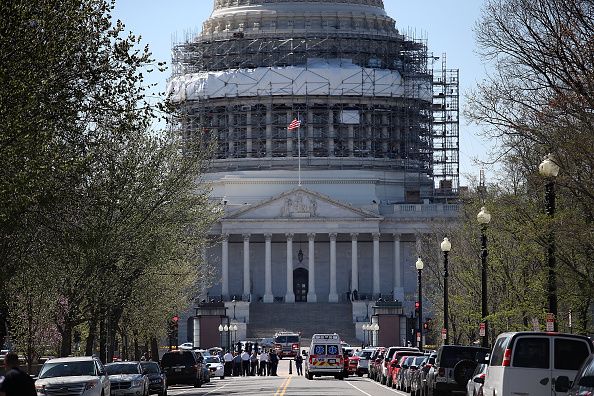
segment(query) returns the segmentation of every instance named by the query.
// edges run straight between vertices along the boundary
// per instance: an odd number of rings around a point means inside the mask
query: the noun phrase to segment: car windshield
[[[108,374],[109,375],[132,374],[139,374],[140,372],[137,363],[118,363],[114,364],[108,364],[104,366]]]
[[[157,363],[141,363],[141,366],[144,373],[151,374],[160,373],[160,369]]]
[[[205,358],[205,362],[208,363],[219,363],[220,361],[218,357],[214,356],[208,356]]]
[[[297,336],[293,336],[290,335],[286,336],[278,336],[275,338],[275,342],[278,343],[298,343],[299,341],[299,337]]]
[[[421,365],[425,360],[426,358],[426,356],[419,356],[415,358],[414,365],[417,366]]]
[[[171,352],[163,354],[162,363],[163,367],[184,366],[192,366],[196,364],[195,360],[193,356],[195,356],[189,351],[184,352]]]
[[[94,362],[89,360],[90,361],[77,361],[54,363],[48,362],[44,364],[40,372],[39,379],[48,378],[71,376],[95,376],[95,366]]]

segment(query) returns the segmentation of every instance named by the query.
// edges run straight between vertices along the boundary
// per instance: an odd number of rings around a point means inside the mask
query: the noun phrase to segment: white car
[[[118,362],[106,364],[105,367],[111,383],[111,391],[113,396],[148,396],[149,392],[149,381],[147,375],[144,374],[139,361],[127,361],[125,362]]]
[[[203,357],[209,372],[210,377],[218,377],[223,380],[225,375],[224,372],[224,366],[219,357],[212,355]]]
[[[183,350],[190,350],[194,349],[193,343],[191,342],[187,342],[178,346],[178,349]]]
[[[42,367],[35,385],[38,396],[44,396],[50,394],[74,394],[82,396],[106,396],[111,394],[111,385],[105,369],[100,360],[94,357],[70,357],[48,360]]]

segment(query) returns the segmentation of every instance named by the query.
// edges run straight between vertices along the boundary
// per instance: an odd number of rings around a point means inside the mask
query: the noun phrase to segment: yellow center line
[[[280,386],[274,395],[275,396],[284,396],[288,386],[292,379],[293,378],[289,376]]]

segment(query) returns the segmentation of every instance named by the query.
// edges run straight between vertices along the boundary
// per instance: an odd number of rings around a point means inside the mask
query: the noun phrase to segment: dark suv
[[[486,348],[472,346],[450,345],[444,345],[437,350],[437,355],[435,363],[429,370],[427,374],[427,382],[428,394],[431,396],[443,396],[450,395],[452,391],[465,392],[467,383],[472,376],[478,362],[483,362],[486,356],[490,351]]]
[[[192,385],[195,387],[200,387],[207,380],[204,376],[204,365],[203,358],[198,356],[193,350],[178,350],[166,352],[163,356],[160,364],[166,376],[169,385],[180,384]]]

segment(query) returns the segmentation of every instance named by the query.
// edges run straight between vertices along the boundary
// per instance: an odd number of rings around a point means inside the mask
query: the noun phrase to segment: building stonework
[[[425,42],[401,34],[380,0],[289,1],[273,0],[215,0],[212,16],[203,23],[202,33],[173,47],[173,75],[167,89],[172,101],[182,112],[180,123],[184,139],[216,145],[212,166],[204,178],[212,185],[211,198],[224,206],[224,217],[211,231],[213,243],[204,256],[217,267],[216,284],[202,293],[204,298],[260,303],[320,303],[347,302],[355,289],[359,298],[404,301],[406,313],[416,290],[414,262],[418,235],[431,232],[433,220],[457,219],[458,161],[458,72],[445,69],[445,58],[440,72],[429,69],[436,59],[429,53]],[[302,127],[288,131],[290,121],[299,118]]]

